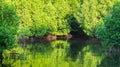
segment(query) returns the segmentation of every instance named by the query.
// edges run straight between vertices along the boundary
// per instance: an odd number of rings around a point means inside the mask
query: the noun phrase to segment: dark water
[[[74,39],[70,39],[72,40],[56,40],[49,43],[38,43],[28,44],[25,46],[24,46],[21,44],[19,44],[19,46],[13,48],[8,50],[4,50],[2,54],[3,55],[2,64],[3,67],[120,67],[120,56],[119,49],[116,49],[113,51],[107,49],[102,47],[100,44],[96,44],[88,40]]]

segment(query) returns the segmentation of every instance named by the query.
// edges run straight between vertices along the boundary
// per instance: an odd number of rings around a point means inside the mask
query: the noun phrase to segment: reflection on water
[[[120,56],[118,54],[114,55],[110,55],[106,53],[108,52],[102,51],[103,48],[98,44],[94,44],[88,41],[84,41],[79,39],[72,39],[70,40],[59,40],[53,41],[50,43],[43,43],[27,44],[27,46],[25,47],[20,46],[13,48],[9,50],[4,50],[2,56],[3,54],[3,58],[2,63],[3,67],[120,67]]]

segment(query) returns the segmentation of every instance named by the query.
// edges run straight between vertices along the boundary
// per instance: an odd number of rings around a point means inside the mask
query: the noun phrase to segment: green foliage
[[[64,35],[69,33],[70,32],[70,28],[69,23],[65,17],[66,17],[66,15],[74,13],[77,7],[78,9],[79,5],[79,0],[72,1],[72,0],[67,1],[65,0],[37,0],[31,1],[21,0],[23,1],[15,0],[16,1],[10,0],[4,0],[4,2],[10,4],[14,5],[17,11],[17,14],[21,17],[20,24],[18,32],[18,36],[20,37],[25,36],[42,36],[47,34]],[[69,18],[68,16],[67,18]]]
[[[104,22],[105,23],[101,25],[98,29],[96,33],[96,36],[101,40],[103,44],[108,46],[112,46],[117,45],[115,46],[120,46],[120,40],[119,42],[120,38],[120,2],[119,2],[115,3],[115,5],[113,7],[112,15],[109,14],[105,19]]]
[[[18,28],[18,26],[19,22],[18,24],[19,17],[17,16],[15,8],[12,7],[12,6],[5,4],[4,5],[1,1],[0,6],[0,46],[1,44],[0,49],[2,49],[8,47],[14,44],[15,44],[16,40],[16,36],[15,36],[17,32]]]
[[[82,2],[79,9],[78,10],[74,15],[77,20],[80,24],[80,28],[81,26],[83,28],[85,33],[90,36],[93,36],[95,34],[96,28],[98,25],[102,23],[104,16],[106,16],[107,12],[110,12],[111,8],[114,3],[114,0],[86,0],[82,1]]]
[[[17,0],[4,0],[4,2],[8,4],[12,4],[16,9],[17,13],[21,18],[18,33],[18,37],[27,36],[43,36],[48,34],[61,35],[65,35],[69,33],[71,32],[69,31],[76,31],[83,30],[86,34],[90,36],[94,36],[95,34],[96,28],[97,30],[98,25],[103,24],[103,20],[107,13],[111,13],[111,9],[113,5],[115,0],[81,0],[68,0],[70,1],[62,0],[37,0],[31,1],[21,0],[23,1]]]

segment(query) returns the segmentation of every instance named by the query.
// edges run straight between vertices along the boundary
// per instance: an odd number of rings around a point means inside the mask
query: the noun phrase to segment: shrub
[[[1,49],[5,48],[10,47],[14,44],[15,44],[16,40],[16,36],[15,36],[17,32],[18,28],[18,23],[19,25],[18,21],[19,17],[17,16],[16,11],[12,6],[5,4],[4,5],[1,1],[0,6],[0,47],[1,45],[0,49]]]
[[[114,0],[83,0],[80,5],[80,7],[76,13],[75,14],[74,13],[75,17],[79,23],[80,25],[80,27],[82,27],[85,33],[90,36],[94,36],[95,34],[96,28],[100,23],[101,25],[101,21],[102,22],[104,17],[106,16],[107,12],[110,12],[111,10],[112,5],[114,4]]]
[[[103,45],[112,46],[116,45],[114,46],[120,46],[120,40],[119,42],[120,38],[120,2],[116,2],[113,7],[112,15],[108,14],[110,15],[106,16],[106,17],[103,24],[99,27],[96,33],[96,36],[101,40]]]

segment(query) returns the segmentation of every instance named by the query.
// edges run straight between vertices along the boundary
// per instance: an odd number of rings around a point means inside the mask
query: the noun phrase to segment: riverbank
[[[38,37],[32,36],[27,38],[23,37],[17,41],[20,43],[46,43],[56,40],[69,40],[73,38],[79,38],[83,40],[89,40],[94,43],[99,44],[100,43],[99,39],[95,38],[97,37],[92,37],[85,35],[78,34],[74,35],[74,34],[60,35],[56,35],[48,34],[50,35],[41,36],[43,37]]]
[[[39,42],[49,42],[53,41],[57,39],[59,40],[60,39],[67,39],[65,40],[73,38],[72,37],[72,35],[71,34],[63,35],[56,35],[48,34],[50,35],[45,35],[41,37],[37,37],[33,36],[26,38],[27,37],[23,37],[17,41],[19,41],[19,43],[24,43],[25,42],[29,43],[30,41],[30,43]]]

